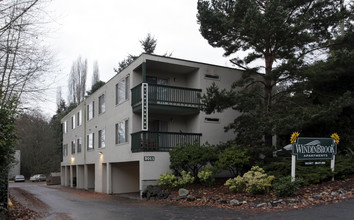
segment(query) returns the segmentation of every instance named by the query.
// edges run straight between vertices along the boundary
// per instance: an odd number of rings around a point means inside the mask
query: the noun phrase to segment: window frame
[[[98,110],[99,114],[101,114],[105,112],[106,111],[105,104],[105,94],[102,94],[102,95],[98,97]]]
[[[73,116],[72,114],[71,121],[71,129],[75,129],[76,127],[76,119],[75,115],[76,117],[75,113]]]
[[[101,129],[103,130],[99,130],[98,133],[98,148],[105,148],[106,145],[105,144],[106,135],[105,134],[105,129]]]
[[[87,150],[89,151],[94,150],[94,133],[91,133],[87,135]],[[90,143],[92,143],[92,147],[90,147]],[[92,138],[89,137],[92,136]]]
[[[77,153],[81,153],[82,149],[82,143],[81,138],[78,138],[77,141]]]
[[[75,154],[76,149],[75,146],[75,140],[71,141],[71,153],[72,155]]]
[[[124,102],[129,99],[130,95],[129,96],[130,84],[130,77],[128,74],[127,76],[123,78],[116,84],[115,89],[116,96],[115,100],[117,106],[118,105]],[[124,94],[122,94],[118,91],[124,91]],[[124,88],[121,88],[122,87]]]
[[[77,113],[77,126],[80,126],[82,123],[82,110],[79,110]]]
[[[115,143],[116,145],[121,144],[128,143],[129,141],[129,121],[127,118],[126,120],[119,122],[115,125]],[[121,139],[122,135],[120,135],[119,130],[120,130],[120,126],[124,126],[124,132],[123,141],[121,141]]]
[[[94,117],[94,101],[90,102],[87,106],[87,121],[92,120]]]

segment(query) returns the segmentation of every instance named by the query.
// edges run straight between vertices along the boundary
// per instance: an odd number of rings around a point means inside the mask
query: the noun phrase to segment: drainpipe
[[[87,179],[88,181],[88,176],[86,161],[87,144],[86,129],[86,121],[87,123],[86,112],[87,107],[86,104],[86,100],[84,100],[83,103],[84,108],[82,112],[83,112],[82,118],[83,122],[84,129],[83,136],[83,146],[82,146],[84,153],[84,180],[83,178],[84,184],[84,189],[88,189],[88,184]]]

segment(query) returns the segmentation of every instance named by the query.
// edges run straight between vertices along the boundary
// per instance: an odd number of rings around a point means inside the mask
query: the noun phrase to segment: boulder
[[[178,192],[179,196],[183,196],[181,197],[186,196],[189,194],[189,190],[182,188],[180,188]]]
[[[233,206],[238,206],[242,204],[238,201],[239,200],[233,199],[231,201],[230,199],[230,204],[235,205]]]

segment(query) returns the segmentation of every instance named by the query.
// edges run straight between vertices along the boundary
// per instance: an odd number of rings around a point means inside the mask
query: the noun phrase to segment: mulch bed
[[[323,204],[336,203],[340,202],[346,199],[354,199],[354,176],[351,177],[346,179],[326,182],[319,184],[302,187],[295,196],[283,198],[277,196],[271,191],[270,193],[263,195],[251,195],[248,193],[234,193],[229,191],[228,187],[221,184],[226,181],[218,182],[214,187],[207,187],[196,184],[193,185],[188,188],[189,194],[195,198],[194,202],[187,199],[180,199],[175,200],[168,199],[155,201],[160,201],[176,203],[183,206],[211,206],[221,208],[226,208],[251,211],[249,210],[270,212],[294,209],[299,209],[301,208],[315,206]],[[235,205],[229,202],[234,199],[238,200],[241,204]],[[172,191],[171,195],[178,197],[178,191]]]

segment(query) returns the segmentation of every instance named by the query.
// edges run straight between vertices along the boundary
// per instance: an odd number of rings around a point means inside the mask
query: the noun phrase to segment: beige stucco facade
[[[62,185],[86,189],[93,189],[97,192],[108,193],[118,193],[141,192],[147,185],[155,184],[159,175],[169,170],[169,155],[168,150],[179,144],[197,142],[201,144],[205,143],[216,144],[232,139],[234,136],[233,132],[224,133],[224,127],[230,123],[235,117],[235,111],[227,110],[221,113],[207,115],[199,110],[199,94],[206,92],[206,89],[214,83],[220,88],[230,88],[232,83],[241,77],[241,71],[235,69],[195,62],[153,55],[143,54],[132,63],[86,99],[78,106],[62,119],[63,127],[63,160],[61,164]],[[143,131],[142,124],[144,108],[143,104],[142,83],[144,79],[148,86],[147,98],[148,102],[148,129]]]

